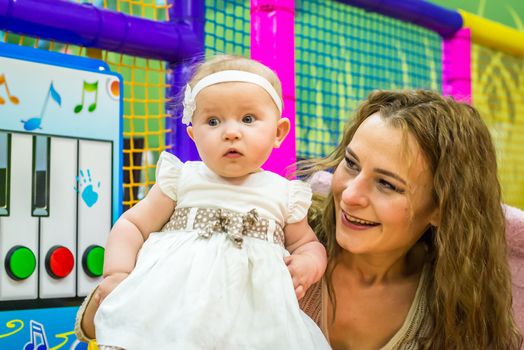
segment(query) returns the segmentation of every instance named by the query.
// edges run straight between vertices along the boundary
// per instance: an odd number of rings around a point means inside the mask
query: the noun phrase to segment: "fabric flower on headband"
[[[196,103],[195,98],[193,95],[192,90],[189,84],[187,84],[186,87],[184,95],[183,105],[184,111],[183,109],[182,123],[186,125],[188,125],[191,123],[193,114],[196,108]]]

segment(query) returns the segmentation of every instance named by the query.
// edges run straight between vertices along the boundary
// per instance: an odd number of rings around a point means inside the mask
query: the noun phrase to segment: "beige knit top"
[[[398,331],[381,350],[415,350],[420,348],[419,343],[421,339],[428,335],[431,328],[430,320],[426,317],[427,309],[425,296],[428,280],[429,269],[426,265],[422,272],[415,295],[414,299],[403,324]],[[300,301],[300,306],[304,312],[310,316],[319,326],[329,341],[328,324],[327,316],[328,312],[327,306],[329,302],[326,283],[322,281],[311,287]]]

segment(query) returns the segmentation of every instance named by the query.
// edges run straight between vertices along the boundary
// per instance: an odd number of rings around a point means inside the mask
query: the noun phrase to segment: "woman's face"
[[[346,156],[336,169],[332,181],[336,218],[336,238],[338,243],[344,250],[356,254],[403,255],[412,247],[430,224],[438,225],[438,211],[432,201],[432,174],[413,136],[409,134],[404,139],[402,130],[389,125],[376,113],[367,118],[360,126],[346,149]]]

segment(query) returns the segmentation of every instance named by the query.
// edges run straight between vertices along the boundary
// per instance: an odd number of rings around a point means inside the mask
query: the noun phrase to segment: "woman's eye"
[[[346,167],[349,169],[358,171],[358,166],[353,160],[348,157],[345,157]]]
[[[207,122],[209,126],[217,126],[219,124],[219,120],[216,118],[209,118]]]
[[[404,190],[397,187],[389,182],[385,180],[382,179],[378,181],[379,185],[383,188],[389,190],[400,193],[404,193]]]
[[[251,115],[247,115],[242,118],[242,122],[248,124],[253,123],[255,121],[255,117]]]

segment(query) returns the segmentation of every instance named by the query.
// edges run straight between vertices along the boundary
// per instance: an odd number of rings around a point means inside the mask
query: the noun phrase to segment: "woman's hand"
[[[128,273],[118,272],[120,273],[114,273],[106,276],[95,290],[91,298],[87,304],[81,319],[81,328],[84,336],[90,339],[95,339],[96,335],[94,323],[94,318],[100,304],[110,292],[128,276]]]
[[[303,297],[310,286],[318,280],[318,263],[310,254],[294,254],[283,258],[291,275],[297,298],[299,300]]]
[[[125,278],[127,278],[129,274],[124,272],[119,272],[117,273],[113,273],[105,277],[100,284],[95,292],[93,298],[95,302],[99,305]]]
[[[101,302],[106,298],[109,293],[115,289],[117,285],[121,283],[130,274],[123,272],[118,272],[106,276],[94,291],[92,297],[87,304],[81,319],[81,328],[84,336],[90,339],[95,339],[96,335],[94,321],[95,315]]]

